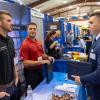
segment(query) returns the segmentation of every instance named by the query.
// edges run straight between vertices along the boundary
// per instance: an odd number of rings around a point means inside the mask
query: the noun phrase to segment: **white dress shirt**
[[[96,40],[98,40],[100,36],[100,32],[96,37]]]

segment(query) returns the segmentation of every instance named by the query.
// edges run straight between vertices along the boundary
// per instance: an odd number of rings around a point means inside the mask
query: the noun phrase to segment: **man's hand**
[[[0,98],[2,98],[6,96],[10,96],[11,95],[5,92],[0,92]]]
[[[55,61],[54,57],[49,56],[48,59],[51,60],[49,61],[54,63]]]
[[[14,67],[14,76],[15,86],[17,86],[19,79],[18,73],[16,68],[16,64]]]
[[[74,78],[76,83],[81,84],[80,77],[79,76],[71,75],[73,76],[70,76]]]
[[[15,78],[15,86],[17,86],[19,79],[19,77],[17,75]]]
[[[48,57],[45,53],[44,55],[43,53],[42,58],[44,60],[48,59]]]
[[[44,60],[43,59],[42,64],[46,64],[50,65],[50,61],[48,60]]]
[[[55,61],[54,57],[49,56],[45,54],[42,55],[43,60],[49,60],[51,62],[55,62]]]

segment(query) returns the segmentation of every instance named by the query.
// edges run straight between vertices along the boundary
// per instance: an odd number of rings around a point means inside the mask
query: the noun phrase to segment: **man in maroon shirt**
[[[36,37],[36,33],[37,25],[34,23],[29,23],[27,27],[28,35],[24,41],[23,42],[20,49],[20,57],[23,62],[24,66],[24,73],[27,87],[28,85],[32,85],[31,86],[33,90],[42,80],[42,65],[45,64],[50,64],[50,62],[55,58],[46,55],[43,50],[42,45],[35,37]]]

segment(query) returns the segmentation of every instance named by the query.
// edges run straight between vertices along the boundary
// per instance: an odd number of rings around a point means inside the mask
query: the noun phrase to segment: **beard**
[[[29,37],[33,39],[34,37],[35,39],[36,34],[31,33],[30,35],[29,33]]]
[[[3,26],[3,28],[2,26],[3,30],[5,30],[7,32],[11,32],[13,30],[12,26],[8,27]]]

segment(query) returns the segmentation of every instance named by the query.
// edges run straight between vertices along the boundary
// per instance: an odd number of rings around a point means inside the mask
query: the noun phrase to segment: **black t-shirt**
[[[47,53],[48,55],[53,57],[57,59],[61,57],[59,57],[60,55],[59,54],[59,50],[58,48],[57,50],[55,45],[54,48],[50,49],[50,46],[55,42],[52,40],[48,40],[50,41],[45,41],[46,46],[48,50]]]
[[[8,36],[6,37],[8,38],[4,38],[4,37],[0,35],[0,85],[4,85],[10,83],[14,78],[14,59],[15,53],[13,40]]]
[[[54,57],[56,53],[55,47],[51,49],[50,50],[50,46],[55,42],[52,40],[48,40],[50,41],[45,41],[46,46],[48,50],[47,54],[48,52],[48,56],[49,55]]]

